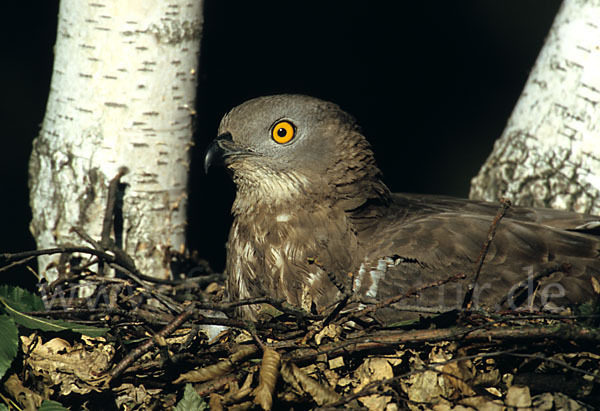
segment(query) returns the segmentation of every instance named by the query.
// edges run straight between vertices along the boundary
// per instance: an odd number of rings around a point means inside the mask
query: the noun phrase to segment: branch
[[[472,281],[469,285],[463,301],[462,308],[466,309],[470,309],[472,305],[472,298],[476,283],[477,284],[480,273],[490,246],[495,236],[498,225],[512,204],[509,199],[503,198],[501,200],[501,206],[491,224],[485,241],[478,257],[476,271]]]
[[[113,380],[124,372],[125,369],[137,359],[156,345],[161,343],[159,341],[165,338],[181,326],[187,319],[193,315],[193,305],[190,305],[170,323],[153,337],[149,339],[144,343],[128,353],[119,363],[108,372],[108,379],[106,382],[107,385]]]
[[[379,303],[371,305],[364,309],[359,312],[359,317],[364,317],[364,316],[375,312],[380,309],[388,307],[397,302],[414,295],[426,289],[440,286],[447,283],[457,281],[466,277],[463,273],[458,273],[447,278],[440,280],[428,283],[418,287],[410,290],[404,293],[387,299]]]
[[[316,349],[300,349],[283,357],[297,362],[309,360],[323,354],[334,356],[350,352],[357,352],[406,344],[417,344],[437,342],[442,340],[457,341],[477,341],[508,340],[557,339],[568,341],[586,341],[594,343],[600,342],[600,330],[570,325],[561,325],[549,327],[534,326],[516,327],[496,327],[492,328],[488,326],[475,329],[471,328],[455,327],[447,329],[416,330],[408,331],[401,330],[373,332],[368,335],[354,338],[349,337],[344,342],[325,344]]]

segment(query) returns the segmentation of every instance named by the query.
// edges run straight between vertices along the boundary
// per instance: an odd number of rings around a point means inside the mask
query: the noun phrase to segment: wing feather
[[[400,200],[378,219],[373,219],[360,237],[360,246],[365,249],[364,261],[367,267],[377,267],[379,263],[391,259],[394,263],[385,265],[384,276],[378,281],[377,300],[401,294],[425,284],[449,277],[458,273],[466,273],[467,279],[420,293],[419,305],[458,308],[476,269],[476,262],[498,207],[492,204],[476,203],[443,197],[395,195]],[[537,279],[534,285],[535,303],[543,305],[563,306],[570,303],[586,301],[594,297],[589,276],[600,277],[600,240],[598,236],[567,230],[586,221],[593,221],[596,217],[552,210],[542,210],[512,207],[497,227],[495,237],[486,256],[478,283],[477,304],[487,308],[500,308],[500,304],[514,288],[528,278],[547,271],[550,266],[561,265],[570,267],[567,272],[556,272]],[[551,289],[556,296],[547,297]],[[411,316],[404,313],[401,317]]]

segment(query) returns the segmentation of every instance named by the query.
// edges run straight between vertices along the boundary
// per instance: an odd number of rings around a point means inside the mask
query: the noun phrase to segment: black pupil
[[[282,138],[286,136],[287,132],[285,128],[282,127],[277,130],[277,135]]]

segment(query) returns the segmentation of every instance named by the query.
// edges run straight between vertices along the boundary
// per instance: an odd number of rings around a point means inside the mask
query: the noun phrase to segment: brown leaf
[[[456,398],[459,396],[472,396],[476,394],[469,384],[473,379],[475,374],[473,370],[472,363],[469,361],[454,361],[443,365],[442,372],[443,370],[442,378],[444,378],[448,385],[453,388],[450,398]]]
[[[596,294],[600,294],[600,281],[593,276],[591,276],[592,287],[594,291]]]
[[[383,380],[388,379],[393,377],[393,370],[391,365],[386,358],[368,358],[358,367],[355,373],[358,380],[358,385],[353,391],[357,393],[370,383]],[[373,394],[361,397],[358,400],[370,410],[383,410],[392,399],[392,397],[388,395]]]
[[[506,395],[505,400],[506,405],[513,407],[522,408],[531,406],[531,397],[529,387],[525,386],[520,386],[512,385],[508,390]]]
[[[26,410],[37,410],[40,406],[44,398],[38,394],[25,387],[15,373],[4,382],[4,388],[10,395],[17,402]]]
[[[387,379],[393,377],[393,370],[389,362],[386,358],[375,358],[367,358],[356,370],[356,375],[360,384],[353,391],[358,392],[365,386],[372,382]]]
[[[263,355],[261,368],[259,374],[259,384],[254,391],[254,403],[261,406],[265,410],[270,410],[272,406],[272,397],[279,375],[281,356],[279,352],[271,348],[265,348]]]
[[[223,398],[222,396],[215,393],[211,393],[209,397],[209,404],[210,410],[215,411],[221,411],[224,409],[223,406],[222,401],[223,403]]]
[[[314,400],[320,406],[333,403],[339,400],[340,396],[330,388],[321,384],[316,380],[310,377],[293,363],[289,362],[285,362],[282,366],[281,370],[281,374],[284,380],[295,388],[300,394],[308,393]]]
[[[321,345],[322,339],[326,337],[331,339],[336,342],[342,331],[342,327],[336,324],[329,324],[325,327],[315,335],[314,339],[317,345]]]
[[[173,383],[178,384],[188,382],[202,382],[214,379],[229,373],[233,370],[234,364],[255,353],[258,349],[254,346],[244,346],[234,353],[229,358],[212,365],[188,372],[180,375]]]
[[[245,397],[251,393],[252,389],[251,385],[253,380],[253,373],[249,373],[246,378],[241,388],[238,386],[237,381],[230,384],[230,390],[225,397],[226,401],[238,402]]]
[[[151,389],[147,389],[144,385],[127,383],[124,383],[112,389],[113,392],[116,396],[115,401],[115,405],[121,409],[126,408],[132,404],[136,404],[139,408],[149,407],[154,400],[156,395],[160,393],[163,390],[157,388]]]
[[[94,344],[90,343],[89,339],[76,341],[73,345],[60,338],[55,338],[43,343],[41,336],[33,337],[21,336],[23,350],[27,355],[24,361],[25,365],[29,367],[33,375],[37,377],[38,382],[47,388],[58,386],[61,395],[66,396],[73,392],[79,394],[86,394],[92,391],[101,391],[101,387],[107,378],[101,374],[109,368],[115,351],[113,345],[105,344],[103,339],[96,339]]]
[[[439,398],[444,397],[447,392],[446,387],[440,385],[438,380],[439,374],[436,372],[429,370],[424,370],[424,371],[416,373],[410,376],[407,382],[407,386],[406,391],[410,400],[413,402],[422,403],[436,403]]]
[[[466,406],[479,410],[492,411],[501,411],[505,408],[502,401],[495,399],[488,398],[484,396],[475,396],[473,397],[468,397],[461,400],[459,404]]]

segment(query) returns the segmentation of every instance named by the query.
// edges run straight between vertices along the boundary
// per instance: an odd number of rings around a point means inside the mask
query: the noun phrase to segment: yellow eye
[[[295,135],[296,130],[294,125],[290,122],[286,120],[283,120],[276,123],[272,128],[271,135],[274,141],[280,144],[285,144],[292,140]]]

